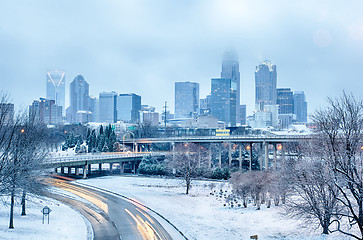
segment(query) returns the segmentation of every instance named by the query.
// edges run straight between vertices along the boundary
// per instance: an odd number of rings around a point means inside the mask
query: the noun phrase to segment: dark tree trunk
[[[14,212],[14,197],[15,193],[13,192],[15,191],[14,188],[11,192],[11,198],[10,213],[10,217],[9,228],[12,229],[14,228],[13,222]]]
[[[24,216],[26,215],[26,192],[27,191],[23,190],[21,202],[22,207],[22,211],[21,215]]]

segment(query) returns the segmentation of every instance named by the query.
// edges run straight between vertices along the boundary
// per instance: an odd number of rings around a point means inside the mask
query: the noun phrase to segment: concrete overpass
[[[228,136],[189,136],[179,137],[157,138],[130,139],[124,140],[124,144],[132,145],[135,151],[152,151],[151,145],[161,143],[170,143],[170,151],[174,151],[176,144],[188,144],[190,143],[206,145],[209,152],[212,152],[212,144],[218,144],[218,166],[222,168],[222,151],[223,145],[228,145],[228,156],[229,166],[231,166],[233,161],[238,161],[239,168],[242,169],[242,161],[248,161],[250,171],[252,168],[252,152],[256,150],[256,145],[258,149],[263,149],[263,153],[259,153],[259,160],[260,170],[268,170],[270,161],[269,155],[270,149],[273,156],[273,169],[276,169],[278,157],[284,159],[286,152],[283,147],[287,143],[293,143],[308,140],[312,137],[308,135],[230,135]],[[237,159],[232,157],[232,152],[236,150],[236,145],[239,151]],[[247,150],[248,154],[248,158],[242,157],[242,152]],[[208,164],[210,169],[212,166],[212,156],[210,155]],[[280,156],[277,155],[279,151]]]
[[[54,168],[57,173],[59,168],[61,173],[65,173],[65,167],[68,174],[74,169],[76,175],[83,174],[84,179],[91,171],[91,165],[98,164],[98,168],[99,172],[102,172],[102,164],[109,164],[109,170],[112,172],[114,164],[118,164],[120,169],[120,173],[124,173],[124,166],[127,164],[132,165],[132,169],[135,174],[136,170],[136,165],[141,162],[142,158],[145,156],[152,156],[161,158],[165,158],[165,153],[152,153],[148,152],[138,153],[118,153],[99,153],[95,154],[91,153],[83,154],[78,154],[69,156],[59,155],[60,156],[53,154],[46,158],[44,164],[46,168]]]

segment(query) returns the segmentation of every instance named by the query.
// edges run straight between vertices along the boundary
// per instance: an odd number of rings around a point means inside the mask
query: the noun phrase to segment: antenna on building
[[[167,118],[167,101],[165,101],[165,104],[163,108],[164,108],[163,114],[164,124],[164,134],[166,134],[166,130]]]

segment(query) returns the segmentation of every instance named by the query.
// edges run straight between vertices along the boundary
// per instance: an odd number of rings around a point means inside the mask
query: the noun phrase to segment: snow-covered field
[[[328,239],[330,240],[337,239],[341,240],[346,238],[339,235],[331,235],[327,237],[320,236],[320,229],[314,230],[314,227],[310,226],[311,230],[301,227],[301,221],[290,219],[283,215],[283,208],[273,206],[269,209],[262,205],[261,210],[255,210],[251,203],[247,209],[236,206],[238,203],[232,208],[224,206],[225,200],[224,194],[228,195],[231,189],[228,183],[224,182],[213,182],[217,185],[212,189],[209,181],[193,181],[193,187],[189,195],[184,195],[185,189],[183,180],[173,179],[138,177],[128,177],[114,176],[83,180],[79,180],[78,182],[92,185],[125,195],[141,202],[155,210],[172,222],[176,226],[190,239],[206,240],[223,239],[233,240],[236,239],[250,239],[250,235],[258,235],[258,239],[270,240],[283,239],[287,240]],[[219,193],[222,188],[222,198]],[[214,195],[210,195],[211,191]]]
[[[86,219],[84,219],[82,215],[65,205],[57,201],[47,198],[40,199],[33,197],[27,203],[27,216],[21,216],[21,208],[19,203],[14,209],[14,229],[8,229],[9,219],[9,210],[10,206],[0,205],[0,239],[9,239],[20,240],[24,239],[29,240],[57,240],[61,239],[78,240],[76,239],[83,240],[89,239],[93,236],[90,230],[90,226]],[[41,211],[44,206],[48,206],[51,210],[49,224],[47,224],[47,219],[45,219],[45,224],[42,224],[42,215]],[[87,232],[87,223],[89,229]]]

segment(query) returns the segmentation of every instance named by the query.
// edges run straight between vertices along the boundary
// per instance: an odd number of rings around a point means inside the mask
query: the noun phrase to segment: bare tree
[[[38,123],[33,119],[29,119],[26,115],[18,115],[12,123],[8,125],[6,130],[8,133],[6,140],[6,144],[2,147],[1,169],[0,173],[1,177],[1,189],[3,194],[10,194],[10,215],[9,228],[14,228],[13,219],[15,198],[18,193],[22,193],[22,204],[23,208],[22,215],[25,215],[25,206],[26,192],[38,193],[39,194],[43,185],[39,180],[42,161],[45,157],[47,153],[47,138],[46,127]]]
[[[339,98],[328,100],[328,108],[317,111],[311,116],[317,127],[317,134],[320,138],[318,139],[326,146],[326,150],[329,154],[327,160],[329,164],[329,168],[334,172],[334,184],[340,193],[335,197],[344,207],[344,211],[337,213],[337,217],[335,221],[337,224],[337,231],[357,239],[363,239],[363,169],[362,148],[363,118],[363,101],[345,93]],[[360,233],[360,235],[353,233],[348,229],[343,229],[341,223],[341,219],[348,220],[352,227],[356,226]]]
[[[183,144],[179,144],[175,147],[173,155],[169,157],[168,162],[169,167],[176,170],[176,175],[180,175],[184,178],[186,185],[186,194],[188,194],[191,186],[192,179],[197,176],[201,174],[203,168],[206,167],[206,150],[200,146],[196,144],[190,143]]]
[[[323,234],[329,234],[329,228],[336,218],[337,213],[341,212],[341,208],[336,196],[339,196],[339,192],[334,183],[334,174],[327,161],[329,158],[329,151],[327,151],[325,144],[318,137],[303,143],[299,147],[300,151],[299,155],[289,160],[294,162],[290,167],[289,172],[285,171],[285,175],[289,176],[289,180],[291,183],[291,196],[288,200],[286,205],[289,215],[304,219],[309,223],[317,223],[323,228]]]

